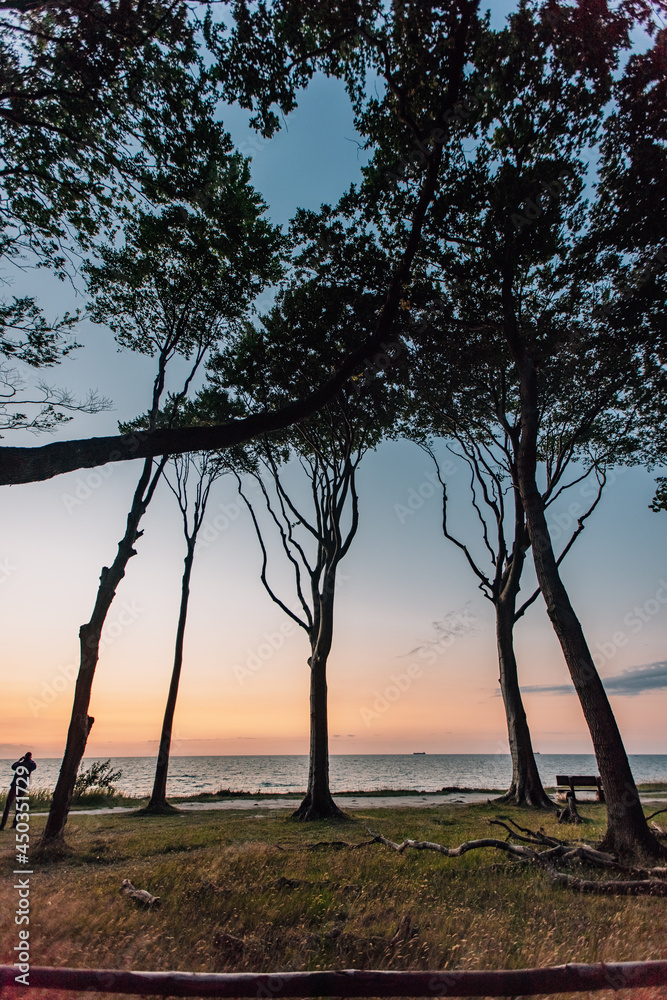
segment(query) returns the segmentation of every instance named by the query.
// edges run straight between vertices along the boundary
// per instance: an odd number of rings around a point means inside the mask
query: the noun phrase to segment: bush
[[[91,791],[101,792],[107,795],[112,796],[118,793],[114,783],[122,777],[122,770],[113,771],[109,758],[105,761],[95,761],[89,767],[78,774],[75,784],[73,794],[75,798]]]

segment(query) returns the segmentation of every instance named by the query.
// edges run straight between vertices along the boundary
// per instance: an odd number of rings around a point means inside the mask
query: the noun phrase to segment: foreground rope
[[[139,995],[155,994],[176,997],[253,997],[265,1000],[287,997],[409,997],[534,996],[551,993],[642,988],[667,985],[667,960],[588,965],[574,964],[546,968],[496,971],[434,971],[412,972],[350,970],[319,972],[213,974],[173,972],[139,972],[32,967],[29,973],[29,986],[15,985],[17,996],[34,988]],[[14,985],[16,970],[11,966],[0,966],[0,988]]]

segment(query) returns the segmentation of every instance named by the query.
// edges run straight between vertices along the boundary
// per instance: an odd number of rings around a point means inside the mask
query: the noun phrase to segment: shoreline
[[[436,792],[425,792],[410,790],[368,792],[360,791],[333,792],[334,798],[345,800],[344,805],[348,808],[380,809],[385,808],[436,807],[444,805],[466,805],[486,802],[494,803],[494,799],[504,794],[504,789],[478,789],[462,788]],[[219,811],[261,809],[274,810],[289,807],[302,799],[305,793],[266,793],[236,792],[221,796],[213,793],[200,793],[196,795],[168,797],[168,801],[180,812]],[[69,814],[85,815],[133,813],[147,805],[147,797],[123,797],[121,801],[132,804],[106,805],[102,803],[96,806],[82,803],[81,807],[73,806]],[[639,789],[641,805],[667,806],[667,784],[660,788]],[[577,800],[580,804],[597,803],[593,793],[586,795],[578,795]],[[48,811],[33,811],[32,816],[46,816]],[[555,795],[555,788],[546,788],[548,794]]]

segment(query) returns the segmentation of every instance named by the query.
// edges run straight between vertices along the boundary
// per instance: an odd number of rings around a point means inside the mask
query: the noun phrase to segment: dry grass
[[[32,877],[31,944],[34,964],[106,968],[206,971],[266,971],[341,968],[485,969],[550,965],[568,962],[618,961],[667,958],[667,903],[666,899],[581,896],[553,886],[539,870],[490,851],[472,852],[457,860],[423,852],[400,855],[378,844],[354,850],[309,846],[319,841],[368,839],[366,824],[394,840],[416,837],[453,845],[478,836],[503,836],[486,821],[499,814],[512,816],[524,826],[541,822],[547,832],[563,832],[551,818],[491,805],[358,811],[348,824],[296,824],[288,819],[289,811],[208,811],[157,817],[72,815],[67,834],[73,853],[61,861],[37,866]],[[1,960],[11,963],[16,934],[13,918],[16,902],[13,886],[13,837],[5,830],[0,861],[4,875],[0,888]],[[118,891],[124,878],[162,898],[160,910],[142,911]],[[603,808],[586,804],[581,811],[592,820],[576,832],[592,842],[601,834]],[[613,997],[647,1000],[667,997],[666,990],[590,993],[597,1000]],[[405,914],[419,930],[412,938],[393,947],[389,942]],[[242,948],[220,941],[224,932],[244,940]],[[31,834],[33,844],[45,820],[34,816]],[[281,878],[300,881],[286,888],[274,885]]]

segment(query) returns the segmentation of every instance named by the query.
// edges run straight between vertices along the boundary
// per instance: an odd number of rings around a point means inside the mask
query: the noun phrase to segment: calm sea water
[[[331,787],[334,792],[351,791],[377,791],[383,789],[437,791],[446,786],[504,790],[512,777],[510,755],[467,754],[455,755],[426,754],[422,755],[337,755],[330,758]],[[303,792],[307,784],[308,757],[295,756],[176,756],[171,759],[167,791],[171,795],[186,795],[201,792],[214,792],[221,788],[253,792]],[[113,767],[123,772],[117,786],[131,795],[146,795],[151,791],[156,759],[147,757],[126,757],[111,759]],[[544,785],[553,785],[557,773],[598,774],[595,759],[592,755],[563,755],[543,754],[536,757]],[[667,781],[667,755],[630,755],[630,762],[636,782]],[[60,759],[37,759],[38,768],[33,777],[33,787],[54,787],[60,767]],[[10,761],[0,768],[0,786],[9,784]],[[85,758],[85,766],[98,758]]]

